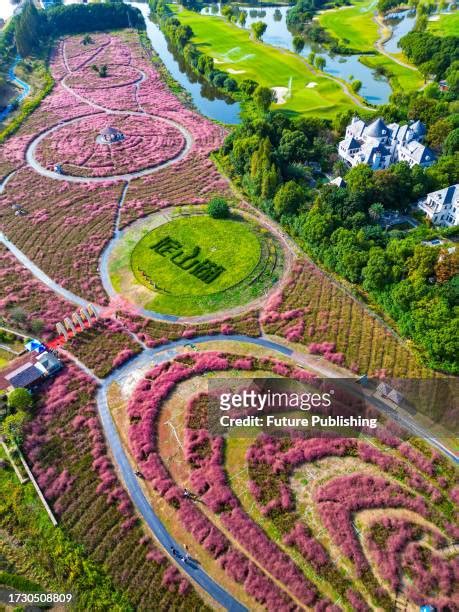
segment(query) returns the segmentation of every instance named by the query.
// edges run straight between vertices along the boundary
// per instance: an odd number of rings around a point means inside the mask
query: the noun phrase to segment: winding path
[[[375,47],[377,51],[391,60],[403,67],[411,70],[415,72],[418,72],[417,68],[409,64],[404,62],[388,52],[384,49],[384,44],[390,40],[393,34],[392,29],[384,23],[377,12],[373,17],[373,21],[377,24],[378,28],[379,38],[375,43]]]
[[[196,563],[185,563],[171,554],[171,547],[175,547],[184,557],[185,553],[182,548],[170,535],[147,501],[126,456],[109,411],[105,391],[110,378],[102,381],[96,376],[82,363],[64,350],[59,349],[71,359],[99,385],[97,404],[101,420],[109,446],[127,489],[136,509],[144,519],[166,551],[174,560],[182,566],[182,570],[187,574],[223,607],[232,612],[245,612],[246,608],[239,603],[233,596],[218,584]],[[46,135],[60,128],[64,124],[81,120],[81,117],[60,123],[39,135],[28,147],[26,153],[26,161],[36,172],[55,180],[75,182],[101,182],[119,180],[126,181],[119,200],[115,225],[114,237],[118,235],[121,208],[131,179],[149,174],[178,161],[188,153],[193,143],[192,135],[182,126],[171,120],[154,116],[143,111],[120,111],[107,109],[82,98],[94,108],[107,114],[149,116],[166,122],[179,129],[185,138],[185,147],[178,156],[158,166],[132,173],[109,177],[87,177],[65,176],[47,170],[36,161],[34,154],[37,146]],[[89,302],[67,290],[54,281],[37,266],[0,231],[0,242],[39,280],[55,293],[78,306],[87,307]],[[11,172],[0,186],[1,192],[15,172]],[[143,77],[139,79],[138,86],[147,76],[142,72]],[[64,64],[68,67],[68,62],[64,52]],[[65,88],[75,95],[73,91],[64,84]]]
[[[200,344],[212,342],[236,342],[260,346],[291,358],[298,364],[312,371],[320,377],[329,378],[340,380],[340,385],[355,392],[356,377],[343,379],[344,371],[332,366],[319,357],[306,353],[300,353],[287,346],[264,335],[253,337],[240,334],[230,335],[218,334],[216,335],[203,335],[192,339],[193,344]],[[116,380],[120,382],[131,372],[170,359],[179,354],[184,346],[190,343],[189,339],[182,338],[159,347],[145,350],[109,375],[103,382],[104,389]],[[406,411],[396,410],[382,399],[376,396],[371,391],[361,387],[362,391],[365,395],[365,399],[380,412],[389,417],[411,432],[415,436],[425,439],[433,446],[439,450],[455,463],[459,465],[459,457],[451,451],[439,440],[431,435],[428,430],[419,425]],[[158,355],[164,354],[158,362]]]
[[[111,383],[117,381],[121,383],[133,372],[173,358],[181,352],[189,340],[182,339],[154,349],[145,349],[130,361],[115,370],[105,379],[101,381],[85,366],[70,356],[86,372],[98,383],[97,402],[98,410],[109,447],[116,465],[137,511],[141,515],[165,550],[181,568],[185,573],[204,589],[221,605],[234,612],[242,612],[247,609],[219,585],[196,563],[187,563],[172,555],[171,546],[185,556],[183,549],[171,536],[148,502],[139,483],[126,453],[111,415],[107,400],[107,391]],[[342,378],[343,372],[314,356],[297,352],[281,343],[264,336],[257,338],[240,335],[216,335],[193,338],[193,344],[203,344],[217,341],[257,345],[292,359],[298,364],[316,372],[320,377]],[[62,122],[42,134],[33,141],[27,150],[27,161],[37,172],[55,180],[63,180],[73,182],[100,182],[110,180],[126,180],[120,199],[115,224],[114,238],[119,237],[119,214],[131,179],[156,171],[165,166],[177,162],[178,158],[169,161],[162,165],[132,173],[108,177],[87,177],[65,176],[46,170],[35,160],[34,153],[40,141],[49,133],[60,128],[65,123],[71,123],[82,118]],[[0,232],[0,241],[31,273],[56,294],[60,295],[70,302],[84,307],[88,306],[89,302],[58,285],[37,266],[19,249]],[[430,435],[409,416],[394,410],[378,398],[368,395],[367,400],[381,412],[389,416],[411,431],[416,436],[423,437],[457,464],[459,459],[438,440]],[[82,99],[96,109],[110,114],[133,115],[149,115],[143,111],[115,111]],[[181,155],[183,157],[189,150],[192,144],[192,138],[185,128],[167,119],[185,135],[187,145]],[[287,239],[281,230],[268,221],[267,225],[271,231],[275,231],[280,239],[291,248]],[[347,384],[352,387],[355,383],[351,378]],[[0,187],[6,186],[7,178]],[[71,90],[72,95],[80,96]],[[62,80],[62,86],[68,88]]]
[[[147,113],[140,105],[138,99],[138,91],[141,84],[147,79],[147,75],[141,69],[131,66],[141,74],[134,84],[135,90],[135,98],[140,111],[135,111],[111,109],[96,103],[80,94],[66,84],[66,79],[75,72],[81,69],[94,59],[96,55],[111,44],[110,40],[101,46],[94,54],[83,62],[73,71],[69,66],[64,41],[63,50],[63,60],[68,73],[61,78],[59,83],[68,93],[98,112],[102,112],[108,115],[148,117],[165,123],[180,131],[185,140],[185,145],[178,155],[164,162],[134,172],[98,177],[86,177],[59,173],[43,167],[36,159],[35,153],[39,143],[50,134],[60,129],[65,125],[73,124],[82,120],[82,116],[62,121],[41,133],[29,143],[26,152],[26,161],[37,173],[55,180],[66,181],[74,183],[103,183],[109,181],[127,181],[149,175],[171,165],[176,163],[187,156],[193,144],[193,137],[189,130],[179,123],[167,118]]]
[[[147,117],[163,122],[177,129],[185,139],[185,145],[178,155],[162,163],[136,171],[122,174],[97,177],[88,177],[58,173],[44,167],[37,161],[35,154],[38,144],[50,134],[59,130],[64,126],[81,121],[84,117],[78,117],[62,121],[38,135],[28,146],[26,152],[26,161],[37,173],[55,180],[66,181],[74,183],[104,183],[108,181],[128,181],[157,172],[179,161],[187,156],[193,144],[193,138],[190,132],[180,124],[170,119],[148,113],[143,110],[137,111],[126,111],[111,109],[95,103],[77,93],[64,83],[66,76],[61,81],[61,85],[70,93],[83,102],[98,111],[109,115]],[[147,76],[140,70],[142,76],[136,85],[140,84]]]
[[[115,463],[137,511],[141,515],[165,550],[174,561],[179,564],[183,572],[187,573],[192,579],[204,589],[220,604],[232,612],[243,612],[247,609],[242,605],[207,574],[198,563],[191,563],[182,561],[171,552],[172,547],[178,551],[181,557],[185,557],[186,552],[183,548],[169,533],[147,500],[144,494],[124,449],[108,406],[106,394],[106,387],[107,379],[99,390],[97,396],[97,405],[104,432]]]
[[[86,308],[91,302],[74,294],[54,281],[42,270],[35,264],[17,247],[10,241],[6,237],[1,231],[0,234],[0,243],[4,245],[32,274],[52,291],[67,300],[81,307]]]

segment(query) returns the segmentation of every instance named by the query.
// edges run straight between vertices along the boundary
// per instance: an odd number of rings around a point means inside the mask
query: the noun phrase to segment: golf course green
[[[428,30],[438,36],[457,36],[459,31],[459,11],[454,11],[456,12],[444,13],[439,15],[435,15],[429,18],[428,25]]]

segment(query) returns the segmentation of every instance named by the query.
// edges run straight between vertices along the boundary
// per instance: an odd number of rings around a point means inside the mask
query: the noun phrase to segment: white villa
[[[425,200],[418,201],[418,207],[426,213],[427,217],[431,220],[433,224],[448,227],[459,225],[459,183],[434,192],[429,193]]]
[[[420,120],[405,126],[394,123],[386,125],[380,117],[367,126],[363,120],[354,117],[346,129],[345,139],[339,143],[338,152],[340,157],[352,167],[362,163],[368,165],[374,170],[387,168],[393,163],[400,161],[406,161],[410,166],[419,165],[426,167],[432,165],[436,160],[435,153],[428,147],[422,144],[426,131],[424,124]]]

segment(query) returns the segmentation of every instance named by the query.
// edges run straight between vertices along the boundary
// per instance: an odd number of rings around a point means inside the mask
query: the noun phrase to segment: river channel
[[[211,86],[188,68],[182,58],[168,43],[159,26],[149,19],[150,10],[147,3],[128,2],[141,11],[145,19],[148,36],[154,49],[172,76],[189,94],[194,105],[203,115],[226,124],[240,124],[240,105]],[[382,104],[388,101],[391,91],[388,81],[360,62],[360,55],[337,55],[315,45],[306,44],[301,54],[307,57],[312,51],[326,59],[325,72],[349,82],[353,79],[360,80],[362,84],[360,95],[373,104]],[[289,6],[272,6],[248,5],[243,7],[247,12],[247,19],[245,27],[249,29],[252,22],[262,20],[268,25],[263,38],[264,43],[293,51],[293,34],[287,29],[286,16]],[[401,37],[412,29],[416,17],[413,12],[405,11],[396,15],[397,18],[388,20],[393,29],[393,36],[384,45],[388,52],[395,53],[399,51],[397,44]],[[2,0],[0,16],[9,17],[15,7],[6,0]],[[203,12],[217,16],[220,12],[220,5],[214,4],[204,7]],[[65,0],[66,5],[73,0]]]

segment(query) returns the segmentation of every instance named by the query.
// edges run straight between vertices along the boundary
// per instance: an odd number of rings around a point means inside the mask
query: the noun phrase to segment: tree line
[[[97,4],[76,4],[53,7],[45,11],[37,9],[31,0],[27,0],[20,14],[13,18],[15,43],[17,51],[22,57],[26,57],[37,52],[45,45],[47,40],[53,37],[90,31],[109,30],[128,27],[144,29],[145,25],[142,15],[138,10],[121,2],[112,2]]]
[[[194,33],[190,25],[183,25],[170,9],[167,3],[163,0],[149,0],[149,5],[152,12],[159,20],[162,28],[168,40],[178,52],[189,67],[197,74],[208,81],[212,86],[236,99],[251,99],[259,109],[265,111],[274,100],[272,91],[268,88],[260,86],[257,82],[251,79],[244,79],[239,83],[227,72],[217,68],[213,58],[200,50],[196,46],[192,41]],[[261,37],[267,26],[261,22],[255,22],[254,34],[257,38]]]
[[[430,367],[452,373],[459,372],[457,360],[457,290],[458,252],[450,252],[442,246],[434,247],[423,244],[428,239],[457,233],[457,228],[437,230],[422,222],[415,230],[385,229],[384,214],[396,210],[403,212],[427,193],[459,182],[459,115],[453,111],[456,104],[449,93],[442,93],[434,83],[432,88],[412,94],[394,94],[390,103],[379,108],[386,121],[406,121],[419,118],[428,126],[427,139],[441,157],[431,168],[411,167],[405,162],[398,163],[385,170],[374,171],[364,164],[349,170],[336,156],[336,146],[352,116],[352,112],[341,113],[334,121],[300,117],[291,118],[280,112],[260,111],[258,116],[247,117],[227,138],[219,154],[220,160],[232,178],[259,208],[280,222],[315,260],[350,283],[372,303],[376,303],[394,320],[400,333],[414,341],[425,361]],[[347,186],[340,188],[325,182],[317,171],[343,175]],[[363,113],[361,117],[369,121],[374,116]]]

